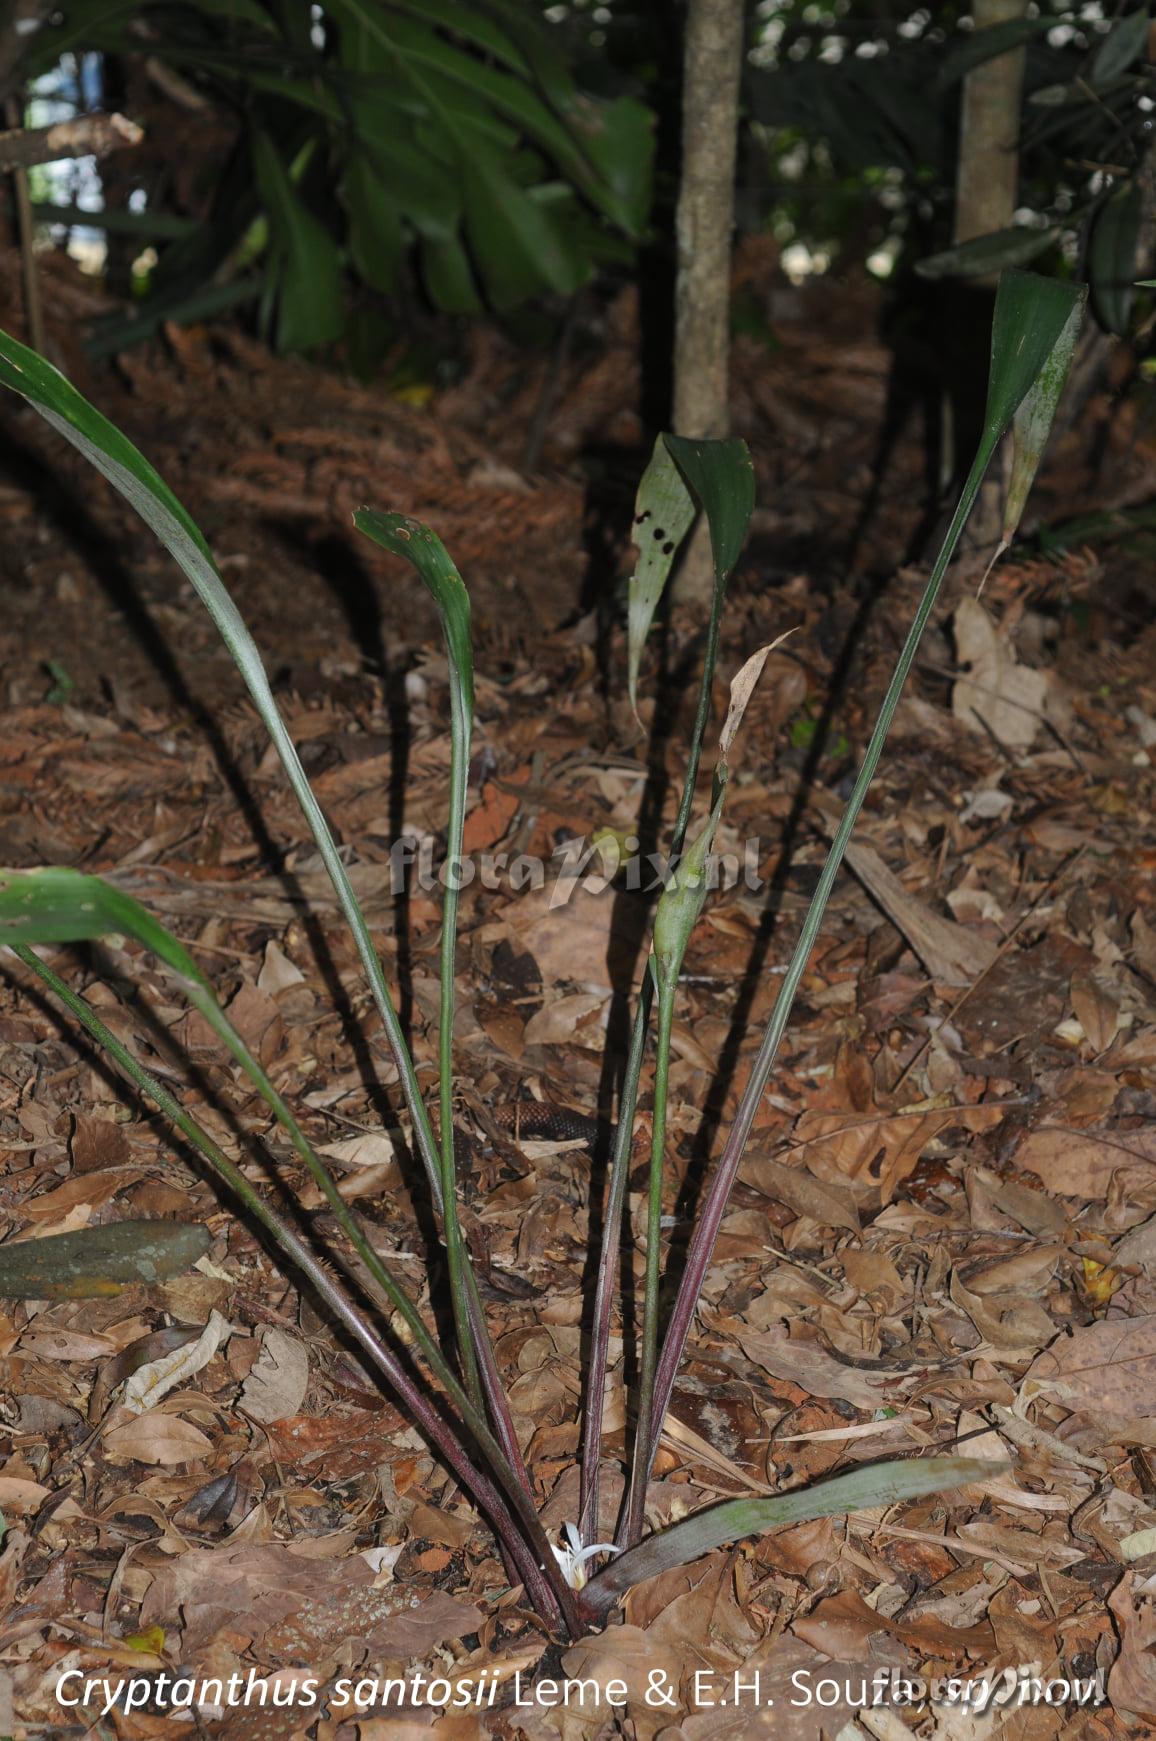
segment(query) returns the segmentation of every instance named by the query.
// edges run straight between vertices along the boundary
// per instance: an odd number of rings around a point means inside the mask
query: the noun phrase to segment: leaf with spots
[[[716,630],[726,585],[740,552],[754,504],[754,475],[749,453],[743,441],[693,441],[666,434],[659,436],[637,492],[633,539],[639,554],[637,566],[629,584],[628,613],[628,689],[632,707],[637,711],[637,684],[642,651],[656,611],[681,546],[700,506],[707,515],[715,566],[715,593],[712,608],[712,631]]]

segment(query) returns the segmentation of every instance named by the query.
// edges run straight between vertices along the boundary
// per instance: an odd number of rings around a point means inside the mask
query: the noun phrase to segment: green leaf
[[[294,743],[277,706],[258,649],[217,570],[202,535],[178,499],[134,446],[49,363],[5,333],[0,332],[0,382],[20,394],[122,493],[186,574],[223,638],[277,752],[319,852],[354,940],[388,1038],[413,1125],[416,1142],[435,1194],[440,1190],[440,1176],[432,1131],[405,1040],[373,940],[326,818],[312,791]]]
[[[439,537],[426,525],[401,513],[385,512],[363,507],[354,513],[354,525],[380,547],[406,560],[414,567],[437,607],[445,633],[457,700],[468,723],[473,710],[473,668],[469,597],[464,582]]]
[[[258,298],[262,290],[262,279],[253,275],[218,284],[209,284],[186,294],[174,293],[150,297],[139,315],[99,320],[84,347],[87,356],[97,360],[112,356],[154,334],[162,323],[170,320],[180,323],[206,320]]]
[[[613,210],[621,227],[631,236],[639,236],[646,227],[652,203],[655,144],[655,116],[650,109],[633,98],[620,97],[611,102],[595,104],[589,100],[575,112],[575,126],[582,125],[585,149],[613,197]]]
[[[554,1590],[560,1610],[570,1618],[566,1592],[554,1577],[549,1549],[529,1495],[529,1481],[518,1478],[481,1416],[474,1411],[405,1291],[394,1283],[319,1161],[316,1173],[336,1217],[373,1277],[400,1311],[451,1401],[455,1403],[498,1478],[506,1497],[494,1487],[459,1437],[459,1425],[431,1400],[425,1376],[419,1376],[380,1339],[369,1320],[290,1221],[274,1210],[185,1108],[137,1059],[98,1017],[94,1009],[29,948],[15,944],[14,955],[41,980],[96,1043],[177,1128],[252,1219],[266,1231],[279,1251],[306,1277],[337,1320],[399,1396],[411,1416],[465,1486],[475,1491],[527,1585],[548,1608]],[[523,1524],[524,1542],[516,1529],[506,1501]]]
[[[943,1457],[890,1462],[860,1469],[807,1488],[768,1498],[732,1500],[698,1513],[656,1534],[614,1560],[587,1583],[587,1593],[603,1611],[631,1587],[662,1572],[696,1560],[727,1543],[759,1535],[776,1526],[806,1522],[822,1516],[842,1515],[925,1496],[1005,1473],[1005,1464],[960,1457]]]
[[[696,500],[708,517],[716,581],[715,617],[721,602],[721,594],[740,554],[754,504],[754,470],[746,444],[740,440],[692,440],[666,433],[659,436],[637,494],[633,536],[640,557],[629,585],[628,618],[628,683],[631,705],[637,707],[637,680],[643,647],[679,548],[693,519]]]
[[[699,1208],[658,1364],[649,1430],[651,1443],[656,1443],[725,1209],[759,1107],[852,832],[876,772],[898,703],[950,562],[996,446],[1038,375],[1046,366],[1082,293],[1082,287],[1019,272],[1002,275],[996,298],[985,422],[975,458],[890,680],[857,777],[834,836],[720,1159]]]
[[[1052,427],[1056,410],[1067,380],[1087,301],[1087,288],[1080,286],[1081,295],[1074,304],[1047,360],[1016,411],[1013,421],[1013,460],[1004,511],[1003,544],[1009,544],[1018,528],[1027,499]]]
[[[338,338],[344,327],[338,247],[326,228],[303,204],[270,137],[258,129],[251,136],[255,171],[269,222],[272,248],[277,270],[275,344],[281,352],[310,350]]]
[[[574,245],[573,235],[542,206],[534,201],[506,172],[496,154],[477,146],[462,153],[460,164],[464,194],[464,219],[467,238],[490,302],[499,310],[509,309],[537,294],[544,284],[559,295],[570,295],[589,277],[589,262]]]
[[[0,870],[0,944],[11,946],[99,939],[113,933],[133,936],[165,963],[187,985],[209,990],[208,982],[181,943],[131,897],[98,878],[67,868],[50,867],[24,871]]]
[[[1106,331],[1123,338],[1128,332],[1134,296],[1134,276],[1142,208],[1142,194],[1138,181],[1130,180],[1115,189],[1097,216],[1092,234],[1088,257],[1092,302],[1098,319]]]
[[[312,1175],[370,1273],[402,1315],[426,1357],[444,1384],[449,1371],[411,1299],[384,1267],[301,1126],[219,1004],[211,986],[183,945],[137,901],[99,878],[66,868],[46,868],[28,871],[0,870],[0,943],[22,952],[39,943],[90,940],[118,933],[134,937],[177,976],[189,1000],[268,1105]]]
[[[1093,88],[1100,89],[1110,84],[1128,69],[1142,52],[1146,44],[1149,27],[1149,7],[1145,4],[1116,22],[1097,50],[1088,79]]]
[[[449,661],[451,712],[451,762],[447,833],[447,874],[445,881],[440,967],[439,1064],[442,1208],[455,1323],[470,1390],[480,1408],[482,1399],[478,1353],[488,1367],[487,1350],[478,1347],[475,1338],[485,1337],[483,1323],[471,1320],[467,1259],[459,1221],[454,1132],[453,1071],[457,923],[474,699],[469,595],[440,538],[426,525],[406,515],[361,508],[354,513],[354,523],[373,543],[410,563],[438,607]]]
[[[363,282],[382,293],[388,293],[394,286],[404,253],[404,243],[399,205],[391,193],[376,161],[366,150],[355,146],[350,153],[341,182],[341,197],[348,219],[347,239],[352,262]]]
[[[485,309],[466,250],[457,235],[441,239],[423,237],[420,249],[423,279],[432,301],[446,313],[463,315],[482,315]]]
[[[695,517],[695,503],[670,453],[665,436],[659,435],[637,491],[632,535],[639,557],[628,586],[628,686],[631,705],[637,713],[637,684],[643,647],[678,550]]]
[[[699,440],[668,434],[663,438],[685,480],[706,513],[710,532],[716,579],[720,582],[728,578],[738,560],[746,535],[755,500],[754,467],[746,443],[740,440]]]
[[[595,170],[579,128],[562,119],[527,81],[462,50],[427,24],[383,14],[364,0],[330,0],[329,10],[338,18],[359,26],[389,59],[391,76],[404,78],[416,92],[431,100],[431,118],[451,126],[463,171],[469,167],[469,144],[447,112],[443,80],[453,80],[471,101],[481,100],[491,113],[503,115],[549,154],[557,166],[579,186],[589,200],[612,221],[629,230],[633,219],[613,186]]]
[[[183,1274],[205,1254],[213,1240],[208,1226],[153,1220],[127,1220],[68,1233],[6,1244],[0,1248],[0,1299],[81,1299],[113,1296],[134,1282],[155,1283]]]
[[[724,788],[719,790],[710,814],[679,862],[657,904],[653,926],[653,961],[660,998],[673,992],[688,944],[705,902],[708,891],[707,862],[725,800]]]
[[[1026,265],[1053,245],[1060,233],[1058,226],[1042,229],[1016,226],[969,240],[916,262],[915,271],[920,277],[931,280],[955,277],[988,276],[1007,268]]]
[[[111,234],[134,236],[150,240],[174,239],[190,235],[197,227],[196,220],[152,208],[141,211],[115,207],[103,207],[93,210],[74,205],[60,205],[49,202],[33,202],[32,213],[38,222],[69,226],[98,227]]]
[[[473,43],[523,75],[530,70],[524,54],[510,35],[482,7],[459,0],[399,0],[403,9],[425,24],[432,22],[449,30],[462,39]]]
[[[1047,365],[1075,308],[1081,305],[1086,295],[1085,286],[1018,271],[1007,271],[1000,277],[993,320],[991,358],[983,440],[977,462],[985,466],[993,448],[1008,426],[1017,408]],[[963,497],[964,512],[969,512],[974,498],[969,482]]]

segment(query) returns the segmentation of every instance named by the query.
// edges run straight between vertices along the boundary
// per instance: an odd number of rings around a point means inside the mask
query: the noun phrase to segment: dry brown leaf
[[[957,720],[972,732],[982,732],[986,727],[1001,744],[1020,751],[1030,748],[1042,724],[1048,685],[1047,674],[1019,665],[1010,642],[999,634],[992,620],[977,599],[967,597],[957,607],[953,621],[958,665],[969,668],[969,676],[958,679],[952,691],[952,710]]]
[[[279,994],[305,983],[305,976],[287,956],[275,941],[270,939],[266,945],[262,966],[256,982],[257,990],[276,999]]]
[[[32,1480],[21,1477],[0,1474],[0,1511],[7,1515],[23,1515],[35,1512],[43,1500],[49,1496],[51,1490]]]
[[[113,1457],[166,1467],[192,1462],[212,1454],[212,1442],[200,1429],[176,1415],[157,1408],[107,1430],[103,1440],[106,1451]]]
[[[846,858],[849,866],[909,943],[934,980],[944,985],[972,985],[992,966],[999,946],[974,928],[946,919],[908,891],[871,847],[853,842],[847,847]]]
[[[202,1333],[193,1341],[141,1366],[128,1377],[119,1400],[122,1406],[139,1413],[157,1406],[169,1392],[193,1378],[213,1358],[217,1351],[233,1334],[232,1326],[213,1308]]]
[[[1098,1055],[1109,1048],[1120,1026],[1120,1012],[1118,1003],[1091,973],[1078,969],[1072,976],[1070,993],[1073,1009],[1093,1052]]]
[[[1108,1675],[1108,1693],[1114,1707],[1126,1716],[1156,1723],[1156,1578],[1129,1571],[1125,1573],[1108,1598],[1108,1605],[1115,1618],[1121,1639],[1120,1649]]]
[[[952,1272],[951,1297],[971,1319],[984,1341],[1010,1358],[1025,1357],[1045,1346],[1055,1336],[1057,1327],[1045,1311],[1033,1300],[1010,1294],[978,1294],[967,1289],[956,1272]]]
[[[744,1683],[758,1675],[759,1704],[749,1697],[734,1698],[732,1676],[725,1672],[703,1684],[717,1702],[683,1718],[678,1724],[662,1729],[655,1741],[819,1741],[820,1737],[842,1737],[856,1709],[846,1694],[855,1692],[861,1679],[869,1684],[877,1664],[865,1661],[833,1668],[828,1658],[788,1631],[747,1658],[739,1671]],[[813,1691],[822,1680],[832,1684],[823,1688],[823,1703],[821,1707]]]
[[[475,1013],[480,1025],[487,1036],[499,1049],[515,1060],[520,1060],[525,1050],[525,1025],[522,1017],[515,1008],[506,1005],[479,1001],[475,1005]]]
[[[368,1651],[374,1659],[419,1660],[447,1640],[475,1631],[483,1619],[479,1608],[437,1589],[419,1594],[411,1588],[350,1585],[340,1576],[333,1586],[319,1591],[316,1586],[292,1614],[272,1625],[263,1637],[265,1645],[275,1656],[293,1661],[316,1661],[324,1651],[346,1651],[350,1646]],[[339,1561],[331,1568],[338,1572],[350,1562]]]
[[[124,1125],[109,1118],[85,1114],[76,1114],[69,1148],[75,1173],[85,1173],[120,1167],[130,1160],[129,1140]]]
[[[837,1397],[867,1411],[896,1406],[903,1401],[903,1393],[918,1377],[926,1375],[927,1367],[917,1366],[900,1371],[879,1371],[842,1363],[820,1340],[812,1327],[805,1324],[778,1324],[762,1332],[746,1334],[742,1341],[743,1353],[774,1376],[797,1384],[814,1397]],[[704,1314],[704,1321],[710,1323],[709,1314]]]
[[[925,1110],[893,1113],[806,1110],[796,1121],[793,1136],[804,1152],[798,1157],[790,1150],[792,1165],[800,1160],[827,1183],[838,1183],[841,1178],[862,1187],[872,1200],[889,1203],[898,1185],[914,1171],[925,1149],[941,1131],[953,1124],[965,1124],[970,1128],[985,1128],[999,1122],[1003,1115],[999,1108],[936,1107]]]
[[[1156,1272],[1156,1214],[1130,1230],[1115,1244],[1114,1251],[1116,1263],[1120,1266],[1136,1265],[1150,1272]]]
[[[1064,1248],[1059,1243],[1034,1247],[985,1265],[980,1269],[966,1275],[967,1286],[974,1293],[983,1296],[1008,1292],[1018,1289],[1036,1293],[1045,1291],[1053,1276]]]
[[[474,1630],[482,1617],[476,1608],[436,1591],[423,1601],[414,1591],[376,1587],[375,1576],[363,1555],[327,1560],[277,1543],[228,1545],[190,1551],[158,1568],[141,1607],[141,1627],[157,1624],[170,1628],[184,1620],[183,1643],[187,1654],[194,1655],[228,1630],[267,1643],[270,1650],[286,1659],[320,1666],[321,1654],[347,1638],[371,1645],[377,1658],[420,1656],[446,1639]]]
[[[35,1322],[19,1340],[19,1348],[23,1354],[53,1361],[76,1361],[85,1362],[103,1359],[119,1350],[120,1344],[110,1336],[85,1332],[51,1324]]]
[[[548,1004],[527,1023],[524,1036],[526,1044],[549,1045],[575,1044],[594,1050],[601,1050],[605,1042],[604,1018],[607,999],[602,993],[582,992],[559,998]]]
[[[622,919],[614,888],[598,876],[588,875],[569,884],[548,882],[547,886],[511,899],[501,915],[522,949],[528,950],[540,968],[543,984],[549,987],[573,982],[610,989],[613,982],[612,953],[619,945],[632,954],[637,942],[628,930],[620,931]],[[595,853],[590,870],[597,872],[600,861]]]
[[[283,1017],[276,999],[253,983],[245,980],[227,1007],[230,1018],[250,1049],[266,1067],[273,1062],[279,1049],[283,1033]]]
[[[1076,1329],[1070,1336],[1060,1336],[1035,1359],[1025,1376],[1024,1383],[1055,1398],[1069,1407],[1096,1415],[1145,1416],[1156,1414],[1156,1313],[1133,1319],[1115,1318]]]
[[[639,1741],[650,1741],[682,1706],[657,1708],[646,1700],[647,1689],[657,1684],[679,1689],[683,1670],[683,1650],[635,1626],[627,1623],[581,1641],[565,1653],[562,1666],[568,1678],[592,1681],[604,1696],[613,1682],[622,1682],[626,1700],[616,1708],[633,1719]],[[588,1702],[583,1712],[573,1707],[556,1709],[551,1715],[562,1741],[586,1741],[597,1726],[592,1717],[605,1722],[614,1717],[616,1707],[603,1697],[595,1710]]]
[[[78,1174],[51,1191],[25,1201],[21,1207],[22,1218],[38,1223],[54,1223],[61,1217],[78,1208],[93,1210],[108,1202],[140,1177],[140,1168],[107,1168],[95,1173]],[[43,1231],[57,1231],[53,1226]]]
[[[1152,1180],[1156,1154],[1156,1127],[1128,1131],[1084,1129],[1055,1125],[1042,1125],[1030,1131],[1015,1153],[1016,1165],[1040,1176],[1049,1190],[1061,1195],[1095,1200],[1105,1196],[1114,1173],[1147,1185]]]
[[[818,1224],[842,1228],[858,1234],[861,1225],[858,1213],[849,1196],[837,1186],[824,1183],[800,1167],[787,1165],[756,1149],[745,1156],[740,1169],[740,1180],[769,1197],[783,1203],[797,1214],[807,1216]]]
[[[308,1357],[305,1347],[299,1339],[276,1327],[267,1327],[262,1333],[261,1353],[242,1386],[239,1405],[251,1418],[264,1424],[284,1420],[297,1414],[301,1407],[308,1385]]]
[[[866,1295],[878,1294],[890,1303],[898,1302],[910,1291],[892,1261],[882,1252],[870,1249],[854,1249],[849,1246],[839,1252],[839,1261],[850,1284]]]
[[[792,1632],[839,1662],[870,1662],[900,1666],[909,1660],[904,1653],[909,1648],[922,1657],[932,1657],[950,1662],[969,1656],[981,1661],[990,1658],[994,1643],[991,1625],[986,1621],[967,1627],[953,1627],[927,1616],[894,1623],[868,1606],[859,1591],[849,1589],[823,1599],[806,1617],[797,1617],[791,1624]]]

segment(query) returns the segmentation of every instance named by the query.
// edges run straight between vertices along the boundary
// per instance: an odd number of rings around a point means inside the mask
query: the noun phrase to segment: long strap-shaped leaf
[[[440,1171],[434,1188],[445,1231],[455,1323],[471,1396],[480,1409],[484,1397],[496,1433],[515,1476],[524,1492],[531,1488],[472,1266],[460,1226],[453,1133],[453,1041],[457,921],[474,693],[469,597],[464,582],[437,535],[429,527],[406,516],[363,508],[353,515],[357,527],[376,544],[410,561],[434,600],[443,627],[450,675],[451,715],[451,775],[442,935],[439,1025]]]
[[[894,713],[949,564],[991,458],[1019,406],[1047,366],[1084,291],[1083,287],[1012,271],[1001,276],[996,302],[985,424],[975,460],[887,690],[854,787],[837,830],[761,1046],[689,1244],[685,1266],[660,1355],[652,1405],[651,1444],[656,1444],[706,1273],[749,1133],[759,1106],[849,838],[878,765]]]
[[[547,1581],[565,1589],[529,1498],[528,1484],[513,1471],[502,1447],[491,1434],[480,1406],[464,1391],[423,1320],[417,1306],[382,1261],[293,1114],[218,1003],[206,979],[184,946],[133,898],[99,879],[63,867],[31,871],[0,871],[0,944],[27,950],[27,944],[92,940],[116,933],[135,937],[179,978],[186,995],[260,1093],[325,1196],[331,1210],[370,1275],[405,1322],[427,1363],[490,1461],[546,1571]],[[257,1195],[250,1190],[244,1200],[249,1208]]]
[[[658,999],[658,1008],[645,1257],[644,1309],[639,1369],[637,1423],[627,1503],[618,1538],[628,1546],[640,1538],[645,1516],[646,1485],[654,1453],[652,1438],[652,1404],[657,1362],[661,1281],[661,1215],[666,1172],[666,1119],[670,1050],[679,978],[685,953],[708,894],[710,855],[723,810],[730,777],[729,755],[749,700],[770,652],[787,637],[783,636],[750,656],[732,681],[729,708],[718,743],[718,755],[712,781],[712,810],[683,856],[658,901],[654,917],[650,965]]]
[[[754,505],[754,473],[749,451],[742,440],[704,441],[660,434],[637,496],[633,536],[640,559],[630,586],[630,682],[633,701],[643,643],[698,503],[708,518],[714,567],[714,583],[701,678],[684,782],[671,845],[671,860],[677,859],[684,846],[709,714],[727,584],[739,556]],[[583,1419],[580,1526],[587,1540],[596,1532],[599,1492],[599,1465],[609,1359],[609,1342],[638,1090],[655,987],[648,966],[643,975],[620,1097],[602,1231]]]
[[[1005,1471],[1006,1464],[962,1457],[942,1457],[889,1462],[856,1470],[813,1486],[766,1498],[732,1500],[700,1512],[652,1536],[638,1546],[618,1556],[588,1582],[584,1594],[596,1613],[607,1614],[619,1597],[637,1583],[705,1555],[728,1542],[763,1533],[774,1527],[886,1505],[990,1478]]]
[[[509,1504],[486,1472],[477,1466],[430,1399],[426,1389],[375,1332],[293,1226],[272,1209],[195,1118],[140,1064],[87,1004],[25,944],[12,944],[12,952],[39,978],[132,1082],[171,1120],[285,1256],[299,1270],[373,1365],[393,1388],[433,1446],[485,1510],[539,1610],[548,1616],[562,1611],[572,1631],[581,1627],[570,1590],[554,1574],[554,1557],[544,1542],[532,1550],[515,1521]]]
[[[6,334],[0,332],[0,382],[21,394],[125,496],[187,575],[221,633],[274,744],[313,837],[351,931],[387,1035],[414,1130],[414,1137],[439,1213],[442,1207],[442,1175],[437,1146],[399,1019],[366,922],[320,805],[316,800],[274,698],[257,646],[223,583],[204,538],[183,505],[141,453],[48,362]],[[486,1335],[476,1284],[467,1266],[466,1281],[475,1347],[481,1347],[492,1419],[522,1489],[530,1490],[527,1475]]]
[[[291,737],[278,709],[256,644],[222,580],[204,538],[183,505],[141,453],[47,361],[5,333],[0,333],[0,383],[20,394],[122,493],[187,575],[220,632],[279,755],[350,928],[387,1035],[412,1123],[416,1144],[435,1193],[441,1187],[436,1144],[392,998],[366,922],[323,813],[311,789]]]

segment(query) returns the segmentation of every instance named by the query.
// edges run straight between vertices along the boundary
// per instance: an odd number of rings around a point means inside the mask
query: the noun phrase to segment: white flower
[[[575,1523],[567,1522],[561,1529],[568,1545],[558,1546],[550,1545],[570,1587],[575,1590],[581,1590],[586,1584],[586,1562],[601,1553],[617,1554],[620,1550],[611,1543],[594,1543],[584,1547],[579,1530]]]

